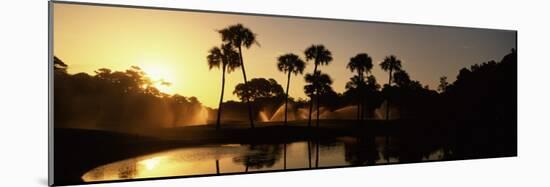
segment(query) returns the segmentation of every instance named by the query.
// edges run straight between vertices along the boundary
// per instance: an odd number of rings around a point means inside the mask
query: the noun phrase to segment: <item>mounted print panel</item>
[[[51,2],[50,7],[50,82],[51,106],[50,185],[61,185],[202,176],[359,166],[365,166],[517,156],[517,31],[326,19],[185,10],[175,9],[63,2]]]

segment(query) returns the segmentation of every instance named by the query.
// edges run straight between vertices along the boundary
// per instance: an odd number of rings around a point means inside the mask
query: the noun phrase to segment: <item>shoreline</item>
[[[456,154],[449,160],[483,157],[496,157],[516,154],[516,148],[499,148],[489,147],[483,142],[484,138],[477,135],[487,131],[499,131],[479,125],[490,122],[478,121],[463,121],[459,122],[428,120],[394,120],[390,121],[376,120],[366,120],[362,125],[358,125],[356,120],[321,120],[320,127],[307,127],[307,121],[294,121],[285,126],[280,122],[258,123],[255,129],[251,129],[246,123],[238,124],[224,124],[218,132],[213,125],[190,126],[156,129],[143,129],[132,134],[109,131],[60,128],[54,128],[54,134],[55,150],[54,154],[55,185],[85,184],[81,178],[84,173],[99,166],[113,162],[137,156],[171,149],[214,144],[277,144],[308,140],[330,141],[332,139],[346,136],[360,138],[372,138],[376,136],[383,136],[401,139],[395,142],[392,139],[392,146],[400,147],[404,151],[421,151],[439,147],[452,149]],[[417,148],[410,150],[411,146]],[[494,142],[498,140],[488,139]]]

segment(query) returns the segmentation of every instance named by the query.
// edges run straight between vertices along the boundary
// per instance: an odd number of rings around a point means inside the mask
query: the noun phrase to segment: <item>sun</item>
[[[139,67],[145,72],[145,73],[148,78],[153,82],[153,86],[159,90],[160,91],[165,93],[172,94],[173,92],[174,77],[171,68],[164,66],[160,64],[156,64],[154,65],[143,65]]]

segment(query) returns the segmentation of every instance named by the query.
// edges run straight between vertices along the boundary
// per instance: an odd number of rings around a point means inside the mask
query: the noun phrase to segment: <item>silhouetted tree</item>
[[[171,96],[158,90],[154,85],[156,84],[140,68],[135,66],[123,71],[115,71],[105,68],[98,69],[91,75],[84,73],[69,74],[65,71],[70,67],[60,60],[56,63],[54,59],[54,80],[54,107],[56,111],[54,115],[54,126],[64,128],[82,128],[129,132],[142,130],[142,127],[171,127],[177,124],[182,125],[204,123],[196,118],[204,106],[194,97],[187,98],[182,96],[176,95]]]
[[[358,121],[362,121],[364,117],[364,112],[362,112],[362,105],[360,97],[362,97],[365,88],[364,75],[370,73],[371,70],[373,66],[372,62],[372,58],[367,54],[365,53],[361,53],[356,55],[356,56],[351,58],[347,65],[347,68],[352,72],[356,71],[357,73],[357,77],[351,79],[355,79],[355,82],[357,86],[359,92],[357,95],[357,119]]]
[[[368,77],[367,75],[366,83],[367,83],[366,85],[368,90],[372,90],[376,91],[380,89],[380,85],[378,84],[376,79],[374,75],[369,75]]]
[[[377,82],[375,77],[372,75],[367,76],[366,80],[361,80],[358,75],[356,75],[352,77],[351,76],[350,81],[348,81],[345,86],[346,90],[343,95],[343,99],[345,100],[341,102],[351,101],[350,105],[358,102],[358,99],[365,101],[361,103],[362,107],[361,113],[364,116],[368,114],[368,118],[372,116],[375,109],[378,108],[383,101],[383,99],[379,90],[381,86]],[[361,85],[363,85],[362,91],[360,92],[359,87]],[[358,96],[362,93],[362,96]]]
[[[316,76],[318,66],[321,65],[327,65],[333,60],[331,52],[322,45],[313,45],[308,48],[304,51],[307,61],[312,60],[314,60],[314,67],[313,76]],[[311,127],[311,118],[313,106],[313,96],[316,96],[318,101],[319,99],[319,95],[320,94],[316,93],[310,96],[310,99],[309,115],[308,122],[308,127]],[[313,78],[314,81],[317,78]]]
[[[396,71],[393,76],[393,81],[397,86],[401,87],[405,87],[410,85],[411,84],[411,80],[410,77],[407,72],[403,70],[398,70],[400,71]]]
[[[61,60],[58,57],[54,56],[54,71],[61,71],[66,73],[66,70],[68,66]]]
[[[250,48],[254,44],[260,45],[259,44],[256,39],[256,35],[249,29],[245,27],[241,24],[238,24],[229,26],[228,27],[218,31],[221,35],[223,41],[229,44],[238,49],[239,57],[241,63],[241,67],[243,74],[244,81],[244,85],[247,85],[247,80],[245,68],[243,58],[242,51],[242,47]],[[248,100],[246,100],[248,108],[250,125],[251,125],[251,128],[254,128],[254,121],[252,115],[252,106]]]
[[[356,75],[352,77],[349,79],[351,80],[346,83],[345,88],[349,90],[357,90],[360,84],[365,84],[365,90],[368,91],[377,91],[380,89],[380,85],[377,82],[376,78],[372,75],[367,76],[366,80],[363,80],[363,81]]]
[[[442,96],[442,107],[445,115],[443,119],[453,123],[458,123],[452,133],[454,137],[452,147],[454,158],[482,158],[500,156],[517,156],[517,52],[513,48],[511,52],[503,57],[500,62],[492,61],[485,62],[473,65],[468,68],[462,68],[453,83],[448,85]]]
[[[442,76],[441,78],[440,76],[440,83],[438,87],[438,91],[441,93],[445,92],[447,88],[449,85],[448,81],[447,83],[447,78],[446,76]]]
[[[333,88],[332,90],[331,84],[333,83],[332,80],[329,75],[325,74],[320,71],[317,71],[315,75],[309,74],[309,73],[305,75],[305,80],[307,84],[304,86],[304,90],[307,96],[313,97],[314,94],[317,95],[317,102],[316,100],[317,108],[316,106],[317,116],[316,127],[319,127],[320,107],[320,99],[321,95],[325,95],[327,94],[334,93]]]
[[[220,100],[219,102],[216,121],[216,129],[220,129],[221,125],[220,124],[221,119],[222,105],[224,93],[225,83],[225,76],[226,72],[232,72],[236,68],[238,68],[241,64],[239,60],[239,54],[235,51],[231,45],[227,44],[222,44],[221,48],[217,47],[213,47],[213,48],[209,50],[209,53],[207,57],[207,61],[209,69],[216,68],[221,68],[222,74],[222,80]]]
[[[364,86],[366,84],[364,80],[358,75],[354,75],[349,79],[351,80],[346,83],[345,88],[347,89],[346,93],[347,93],[353,97],[353,101],[352,102],[357,105],[357,118],[358,124],[361,120],[361,100],[362,100],[360,91]]]
[[[261,98],[275,97],[279,97],[284,95],[283,87],[273,79],[258,78],[254,78],[249,81],[247,87],[242,83],[236,85],[235,89],[232,93],[236,95],[243,101],[249,100],[250,101],[255,101]]]
[[[183,105],[184,105],[189,103],[185,97],[178,94],[176,94],[172,96],[171,105],[172,111],[174,115],[172,124],[173,126],[177,126],[177,124],[180,119],[180,114],[183,112],[184,108],[180,106]]]
[[[302,74],[305,67],[305,62],[299,58],[300,57],[294,54],[290,53],[278,57],[278,61],[277,66],[278,70],[284,73],[287,73],[287,82],[285,98],[285,109],[284,124],[286,127],[287,123],[288,107],[289,87],[290,83],[291,73],[294,73],[295,75]]]
[[[391,56],[386,56],[382,63],[380,63],[380,67],[385,71],[389,72],[389,75],[388,86],[391,86],[392,80],[392,75],[393,71],[396,71],[401,70],[401,61],[394,56],[395,55],[389,55]],[[389,120],[389,107],[390,99],[388,96],[386,99],[386,120]]]

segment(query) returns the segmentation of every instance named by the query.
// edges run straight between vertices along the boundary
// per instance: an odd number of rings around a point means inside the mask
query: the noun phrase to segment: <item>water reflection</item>
[[[245,166],[245,171],[243,172],[248,172],[250,168],[255,170],[259,170],[263,168],[269,168],[273,167],[276,161],[280,160],[282,147],[276,144],[274,145],[269,144],[265,145],[249,145],[247,151],[243,152],[241,156],[234,157],[233,160],[235,163],[239,163]]]
[[[315,140],[276,144],[241,145],[237,144],[215,145],[182,148],[145,155],[100,166],[84,174],[82,178],[85,182],[92,181],[161,177],[234,173],[275,170],[318,168],[322,167],[371,165],[401,162],[404,158],[406,162],[417,157],[416,161],[437,160],[443,159],[446,154],[444,150],[440,149],[417,156],[416,152],[409,153],[407,148],[399,147],[405,145],[401,142],[387,144],[386,137],[364,137],[360,138],[350,137],[342,137],[328,141]]]

